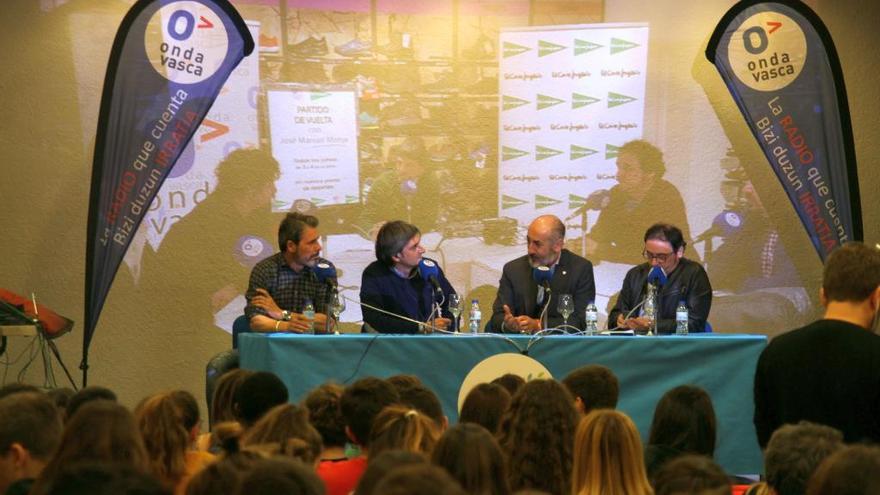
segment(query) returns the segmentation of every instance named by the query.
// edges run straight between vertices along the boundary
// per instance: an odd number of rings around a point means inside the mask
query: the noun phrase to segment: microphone
[[[648,275],[647,283],[658,287],[662,287],[667,281],[667,277],[660,266],[658,265],[652,268]]]
[[[550,289],[550,282],[552,278],[552,273],[549,267],[545,266],[538,266],[533,268],[533,278],[536,283],[541,286],[548,290]]]
[[[713,218],[712,226],[697,237],[693,242],[703,242],[713,237],[727,237],[741,230],[743,226],[743,216],[738,212],[730,210],[724,210]]]
[[[436,293],[442,293],[442,288],[441,288],[438,280],[439,274],[439,269],[437,265],[433,260],[426,258],[422,258],[419,263],[419,272],[422,278],[428,280],[433,287]]]
[[[327,260],[321,259],[315,266],[313,269],[315,275],[319,282],[325,283],[332,288],[337,287],[337,272],[335,266]]]

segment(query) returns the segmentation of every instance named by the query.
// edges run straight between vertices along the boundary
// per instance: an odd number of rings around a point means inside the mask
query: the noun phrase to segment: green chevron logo
[[[502,46],[503,58],[506,58],[518,55],[531,50],[531,48],[513,43],[505,41]]]
[[[535,205],[536,209],[542,209],[547,207],[556,205],[561,203],[563,201],[549,197],[541,195],[535,194]]]
[[[600,101],[600,99],[596,98],[586,95],[576,93],[572,93],[572,109],[575,109],[587,106]]]
[[[325,98],[330,96],[330,93],[326,92],[321,92],[323,93],[311,93],[310,96],[310,100],[313,101]]]
[[[530,101],[511,96],[503,95],[502,98],[502,107],[503,111],[512,109],[517,108],[530,103]]]
[[[609,144],[606,144],[605,151],[605,160],[616,158],[618,155],[620,147]]]
[[[570,147],[570,160],[575,160],[583,158],[597,153],[597,151],[592,149],[571,144]]]
[[[358,203],[359,201],[359,197],[357,196],[346,195],[345,198],[345,203],[347,204],[354,203]]]
[[[536,145],[535,152],[536,159],[538,161],[554,157],[563,153],[562,151],[538,145]]]
[[[610,108],[620,106],[637,100],[636,98],[621,94],[612,92],[609,92],[608,95],[607,107]]]
[[[523,204],[527,204],[527,201],[514,197],[506,195],[502,195],[502,209],[508,209],[523,205]]]
[[[569,209],[574,209],[578,208],[583,207],[586,203],[587,198],[578,196],[573,194],[569,194]]]
[[[541,110],[564,103],[564,100],[560,99],[551,96],[539,94],[538,93],[536,105],[538,110]]]
[[[610,53],[613,55],[633,48],[640,46],[639,44],[616,38],[611,38]]]
[[[502,161],[506,161],[515,159],[523,156],[530,155],[527,151],[520,150],[515,148],[506,146],[502,146]]]
[[[538,45],[539,55],[537,56],[542,57],[558,52],[568,47],[561,45],[541,40],[539,40]]]
[[[599,48],[603,47],[603,45],[584,40],[576,39],[574,41],[574,55],[576,56],[585,54],[595,50]]]

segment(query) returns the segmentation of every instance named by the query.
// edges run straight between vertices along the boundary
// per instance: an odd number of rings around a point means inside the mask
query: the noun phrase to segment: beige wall
[[[78,321],[74,333],[57,340],[64,358],[79,380],[78,366],[81,356],[85,236],[90,164],[84,150],[83,122],[93,122],[96,109],[80,107],[80,101],[97,101],[100,86],[77,87],[75,74],[84,67],[101,67],[126,4],[119,2],[96,2],[94,42],[76,53],[89,53],[87,59],[72,59],[66,15],[40,13],[37,0],[4,1],[0,7],[0,91],[2,95],[0,126],[0,227],[0,286],[22,293],[36,292],[41,302]],[[670,168],[671,178],[679,186],[692,214],[691,231],[698,232],[706,228],[717,211],[705,205],[718,203],[717,191],[705,191],[701,184],[719,179],[718,162],[733,142],[747,160],[761,157],[714,68],[702,56],[709,33],[732,2],[715,0],[698,2],[606,0],[606,21],[648,21],[652,31],[645,135],[666,151],[668,164],[706,162],[706,168]],[[202,395],[207,358],[229,346],[229,337],[219,330],[197,331],[187,327],[187,314],[200,303],[180,293],[175,302],[155,307],[146,288],[137,294],[121,289],[111,291],[91,349],[90,383],[110,386],[130,405],[151,391],[181,387]],[[880,64],[876,30],[880,7],[871,0],[820,1],[817,7],[836,41],[848,87],[859,165],[866,241],[879,242],[880,209],[873,196],[880,186],[875,158],[880,152],[880,134],[875,123],[880,110],[876,79]],[[178,316],[178,328],[156,328],[142,308]],[[804,235],[804,274],[817,281],[821,268]],[[770,204],[796,222],[781,192]],[[23,340],[10,343],[9,360],[26,350]],[[37,369],[26,374],[29,382],[41,384],[43,375]],[[22,361],[10,366],[6,381],[12,380]],[[77,0],[70,4],[89,5],[89,0]],[[766,181],[776,181],[768,172]]]

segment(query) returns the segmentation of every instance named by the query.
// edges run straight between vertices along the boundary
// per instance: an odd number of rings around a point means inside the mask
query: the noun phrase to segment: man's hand
[[[651,319],[644,317],[640,317],[624,319],[622,315],[618,315],[618,328],[625,328],[635,330],[648,330],[652,325]]]
[[[504,313],[504,326],[507,330],[522,333],[533,333],[540,330],[541,326],[540,322],[536,319],[524,315],[518,316],[514,316],[511,311],[508,305],[503,305]]]
[[[257,288],[256,291],[256,295],[251,298],[251,304],[266,311],[271,318],[278,320],[282,319],[282,311],[271,296],[265,289]]]
[[[448,318],[439,317],[432,320],[428,320],[424,323],[427,325],[427,330],[429,331],[434,330],[430,327],[434,326],[437,330],[446,330],[450,327],[452,320]]]

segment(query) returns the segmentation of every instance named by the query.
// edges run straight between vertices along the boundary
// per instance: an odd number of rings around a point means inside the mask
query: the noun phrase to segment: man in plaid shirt
[[[321,246],[319,241],[318,220],[315,216],[289,212],[279,227],[278,238],[280,251],[258,263],[252,270],[246,296],[248,301],[245,312],[253,331],[265,332],[280,331],[301,333],[324,327],[327,316],[327,308],[332,292],[332,286],[325,281],[319,280],[314,271],[315,265],[322,260],[320,256]],[[312,302],[315,312],[313,320],[302,314],[308,301]]]

